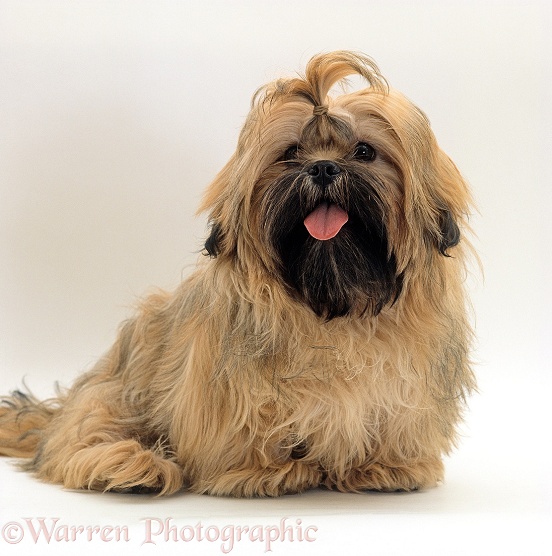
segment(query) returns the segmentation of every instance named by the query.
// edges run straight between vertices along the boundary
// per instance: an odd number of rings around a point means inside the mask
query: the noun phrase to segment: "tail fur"
[[[41,434],[59,410],[60,399],[56,398],[44,401],[40,401],[31,394],[18,391],[13,391],[10,396],[0,397],[0,455],[23,458],[32,458],[35,454],[41,438]]]

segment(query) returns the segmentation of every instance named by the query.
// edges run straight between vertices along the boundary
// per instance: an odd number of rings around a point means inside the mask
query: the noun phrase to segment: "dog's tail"
[[[32,394],[15,391],[9,396],[0,398],[0,455],[12,457],[30,458],[34,456],[41,438],[41,433],[48,425],[59,410],[59,398],[39,402]]]

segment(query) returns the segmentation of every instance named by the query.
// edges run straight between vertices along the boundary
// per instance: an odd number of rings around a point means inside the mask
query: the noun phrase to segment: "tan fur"
[[[465,397],[476,385],[467,359],[471,331],[466,315],[463,284],[468,246],[465,237],[443,257],[431,242],[439,236],[439,215],[444,206],[464,233],[470,205],[469,191],[453,163],[438,147],[425,116],[401,94],[389,88],[371,59],[347,51],[318,56],[309,63],[305,79],[278,80],[258,92],[232,158],[207,191],[201,207],[223,232],[219,257],[201,260],[196,271],[172,294],[159,293],[146,299],[133,319],[125,323],[113,348],[52,407],[21,395],[5,398],[0,413],[0,454],[33,458],[28,467],[42,479],[70,487],[110,490],[155,489],[166,495],[186,486],[194,492],[239,496],[274,496],[322,485],[344,491],[414,489],[434,485],[444,477],[441,457],[453,447]],[[331,125],[332,114],[349,123],[358,140],[368,141],[385,154],[370,167],[386,186],[379,192],[388,210],[385,216],[389,237],[404,283],[401,295],[375,316],[354,314],[329,320],[318,317],[282,285],[272,247],[266,242],[264,222],[273,207],[265,206],[266,194],[280,168],[277,161],[288,145],[296,143],[314,114],[317,121],[306,155],[311,160],[343,157],[343,147]],[[330,87],[353,72],[361,75],[372,85],[367,90],[331,98]]]

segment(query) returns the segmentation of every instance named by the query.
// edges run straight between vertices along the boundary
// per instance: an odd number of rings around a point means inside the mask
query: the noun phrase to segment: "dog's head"
[[[304,78],[281,79],[261,89],[253,99],[252,110],[241,133],[236,152],[208,190],[201,209],[210,211],[211,234],[205,245],[208,255],[231,261],[242,272],[268,282],[275,277],[291,295],[309,305],[316,314],[327,319],[348,315],[375,315],[398,299],[404,287],[419,277],[430,281],[437,257],[448,256],[460,240],[459,223],[468,211],[469,195],[466,186],[452,161],[440,150],[424,114],[399,93],[389,88],[372,59],[346,51],[315,56],[308,64]],[[359,74],[368,82],[369,88],[333,98],[328,95],[332,86],[352,74]]]

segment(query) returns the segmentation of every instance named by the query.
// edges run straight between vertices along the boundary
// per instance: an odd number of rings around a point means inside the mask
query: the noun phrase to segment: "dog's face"
[[[282,80],[268,86],[254,100],[253,108],[240,137],[236,153],[209,189],[202,208],[211,210],[212,232],[205,245],[209,255],[232,260],[237,268],[261,281],[276,277],[290,295],[304,302],[319,316],[326,319],[348,315],[375,315],[398,299],[404,286],[420,275],[430,273],[436,257],[443,256],[460,241],[457,221],[467,212],[468,192],[454,165],[438,147],[425,116],[398,92],[390,91],[371,60],[344,51],[314,58],[308,65],[305,79]],[[327,96],[330,86],[352,73],[358,73],[369,81],[371,88],[332,99]]]
[[[399,176],[389,160],[375,134],[363,135],[361,140],[354,132],[351,123],[337,115],[324,114],[310,117],[298,133],[297,139],[261,174],[252,197],[262,219],[257,224],[279,272],[288,286],[320,316],[328,319],[352,313],[377,313],[400,293],[402,278],[390,245],[386,217],[401,196]]]

